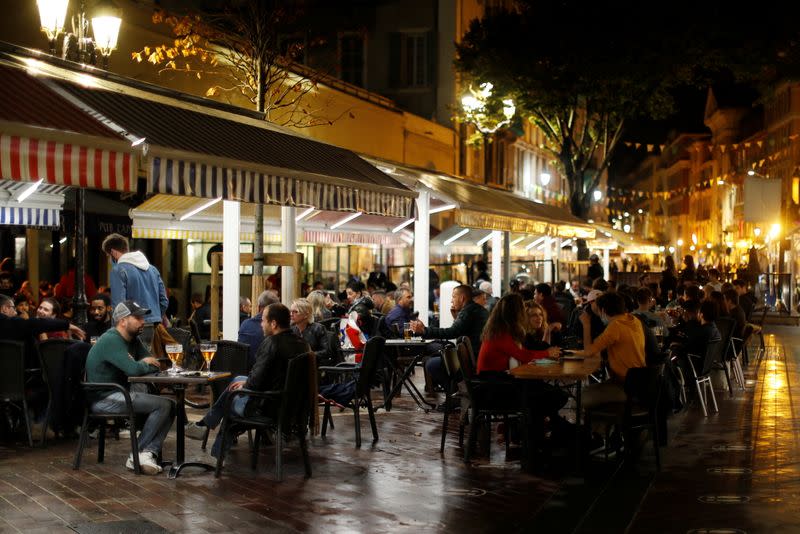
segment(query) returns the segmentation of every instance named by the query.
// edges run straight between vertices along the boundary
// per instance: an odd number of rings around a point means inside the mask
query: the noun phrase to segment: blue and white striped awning
[[[0,180],[0,225],[12,225],[47,228],[58,228],[60,224],[60,213],[63,206],[65,193],[70,187],[62,185],[43,183],[21,203],[17,200],[23,192],[31,187],[31,182],[20,182],[12,180]]]
[[[16,207],[0,207],[0,225],[38,226],[39,227],[56,228],[60,226],[60,209]]]

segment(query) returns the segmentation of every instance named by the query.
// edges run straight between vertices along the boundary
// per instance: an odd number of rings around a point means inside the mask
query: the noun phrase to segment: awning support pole
[[[429,287],[430,239],[430,193],[426,191],[421,191],[416,199],[417,207],[417,218],[415,223],[414,248],[414,276],[413,281],[414,303],[414,310],[419,313],[419,318],[428,324]]]
[[[85,292],[85,217],[85,190],[81,188],[76,189],[75,212],[75,236],[74,240],[75,254],[75,293],[73,299],[73,322],[78,326],[83,326],[88,322],[87,315],[88,302]]]
[[[544,261],[543,278],[543,282],[548,283],[552,282],[552,255],[553,239],[549,236],[544,236]]]
[[[239,241],[240,221],[240,202],[224,200],[223,205],[223,283],[222,290],[223,304],[222,308],[223,312],[223,339],[236,341],[238,337],[239,321],[240,277],[239,271],[240,259]]]
[[[501,295],[502,281],[502,270],[503,266],[501,250],[502,250],[502,236],[500,231],[493,231],[491,239],[492,253],[491,273],[492,283],[492,295],[498,297]]]
[[[504,232],[503,247],[503,282],[505,288],[510,288],[510,283],[512,278],[511,259],[511,235],[509,231]],[[501,291],[494,296],[500,297],[502,294],[502,286]]]
[[[281,252],[297,252],[296,227],[296,208],[289,206],[281,206]],[[295,273],[292,267],[285,266],[281,268],[281,302],[288,307],[295,298],[298,298],[295,280],[299,277],[299,273]]]
[[[609,281],[610,277],[610,250],[606,247],[603,251],[603,263],[604,279]]]

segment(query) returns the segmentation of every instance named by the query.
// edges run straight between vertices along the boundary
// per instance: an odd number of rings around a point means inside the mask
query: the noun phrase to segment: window
[[[365,87],[365,42],[364,37],[360,34],[341,34],[339,37],[339,48],[338,52],[339,58],[339,78],[348,83],[361,87]]]
[[[410,32],[406,33],[398,33],[390,35],[390,86],[397,88],[421,88],[430,86],[432,82],[432,40],[430,32]]]

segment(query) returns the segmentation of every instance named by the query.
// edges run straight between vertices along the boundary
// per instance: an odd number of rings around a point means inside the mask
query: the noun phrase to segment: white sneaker
[[[144,474],[153,475],[160,474],[163,470],[157,462],[155,456],[152,452],[147,451],[139,453],[139,461],[141,470]],[[132,453],[130,454],[126,462],[126,468],[132,471],[135,470]]]

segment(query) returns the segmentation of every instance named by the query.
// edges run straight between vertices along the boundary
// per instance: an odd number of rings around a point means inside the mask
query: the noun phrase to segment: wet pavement
[[[450,429],[444,456],[439,454],[442,414],[421,412],[407,396],[399,397],[392,412],[377,411],[380,440],[372,446],[367,418],[362,416],[363,448],[355,449],[352,413],[334,415],[336,426],[324,440],[314,436],[310,449],[313,477],[305,481],[298,451],[292,446],[286,448],[284,482],[275,482],[273,448],[264,446],[257,474],[250,471],[246,440],[236,445],[220,479],[201,471],[186,471],[178,478],[136,476],[123,468],[129,441],[107,441],[106,463],[96,464],[96,441],[89,442],[80,471],[71,470],[76,440],[50,441],[46,449],[30,449],[21,443],[0,443],[0,532],[316,532],[679,532],[800,532],[800,515],[795,507],[800,499],[798,424],[794,409],[799,397],[795,375],[800,349],[800,330],[790,327],[769,327],[766,356],[746,370],[747,388],[730,397],[725,390],[717,390],[720,412],[704,418],[697,404],[670,418],[670,444],[662,450],[662,471],[656,475],[650,444],[636,463],[592,463],[583,477],[570,473],[567,457],[557,457],[549,468],[535,474],[521,473],[518,450],[506,457],[504,446],[493,436],[489,458],[484,452],[472,466],[464,466],[454,424]],[[187,440],[187,459],[211,460],[197,441]],[[165,457],[174,453],[174,430],[165,446]],[[190,418],[197,419],[201,412],[190,411]]]

